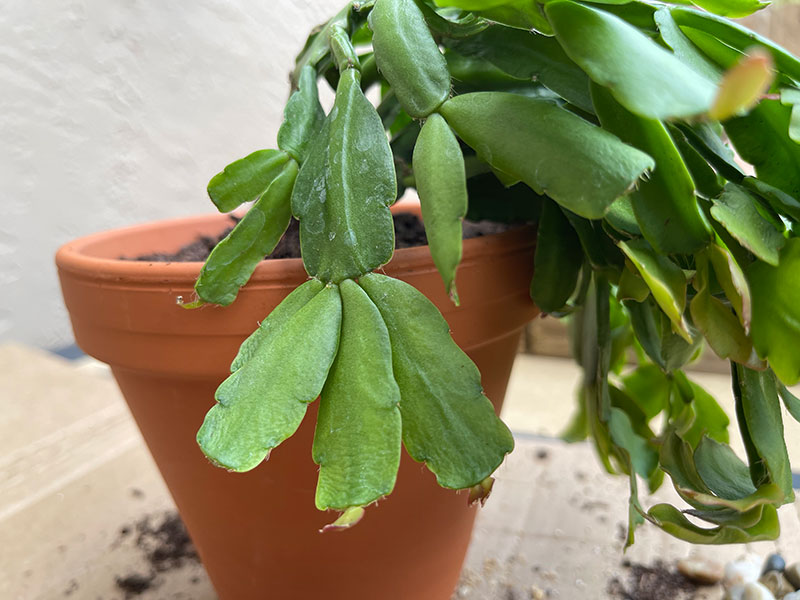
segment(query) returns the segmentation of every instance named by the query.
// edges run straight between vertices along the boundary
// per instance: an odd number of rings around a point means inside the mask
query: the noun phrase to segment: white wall
[[[0,338],[50,348],[71,343],[72,336],[59,293],[52,256],[59,245],[77,236],[127,224],[214,210],[204,193],[207,180],[227,163],[258,148],[273,147],[288,89],[287,74],[310,28],[336,12],[345,0],[297,2],[290,0],[4,0],[0,15],[0,320]]]

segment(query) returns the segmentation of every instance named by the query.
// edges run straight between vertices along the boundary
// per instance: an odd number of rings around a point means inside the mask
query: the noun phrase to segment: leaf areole
[[[279,147],[294,158],[299,164],[303,163],[307,155],[311,141],[324,123],[325,115],[318,98],[317,79],[316,69],[310,65],[306,65],[301,69],[298,84],[298,89],[294,91],[287,103],[284,112],[284,121],[278,132],[277,139]]]
[[[248,281],[259,262],[273,251],[288,227],[291,217],[290,197],[298,172],[297,162],[290,160],[244,217],[224,239],[217,244],[208,257],[195,284],[195,291],[203,301],[227,306],[234,301],[240,288]]]
[[[482,481],[494,471],[514,445],[510,431],[495,414],[491,403],[482,392],[479,370],[450,337],[448,325],[431,302],[409,284],[379,274],[371,273],[360,278],[359,283],[378,308],[388,329],[391,342],[394,377],[400,387],[403,440],[406,450],[416,461],[424,462],[436,476],[439,485],[453,489],[468,488]]]
[[[413,0],[378,0],[369,17],[369,24],[374,33],[372,42],[379,70],[390,84],[406,112],[414,118],[424,118],[436,110],[447,98],[450,92],[450,78],[445,59],[429,31],[423,15]]]
[[[555,32],[556,37],[569,57],[583,69],[595,83],[610,89],[616,100],[633,113],[646,118],[661,119],[688,117],[706,112],[711,105],[715,91],[715,85],[633,26],[605,11],[588,7],[569,0],[556,0],[545,4],[545,12]]]
[[[209,459],[216,464],[237,472],[250,471],[269,455],[270,451],[294,433],[305,415],[307,405],[319,395],[334,359],[338,345],[341,320],[341,301],[337,286],[325,286],[313,279],[297,288],[266,318],[259,329],[246,340],[232,366],[233,372],[218,388],[215,396],[218,403],[209,411],[197,435],[198,444]]]
[[[535,304],[545,313],[552,313],[561,310],[576,288],[579,274],[584,258],[579,238],[559,207],[552,201],[544,199],[537,231],[536,251],[534,261],[534,274],[531,282],[530,293]]]
[[[793,385],[800,381],[800,354],[797,350],[797,343],[800,338],[800,305],[797,292],[800,288],[800,239],[795,238],[788,240],[781,252],[778,266],[774,267],[760,261],[753,262],[746,270],[752,297],[752,319],[751,334],[755,348],[760,357],[768,360],[771,368],[782,382],[787,385]]]
[[[273,181],[283,170],[285,165],[291,158],[286,152],[271,149],[257,151],[226,166],[224,170],[213,177],[208,184],[207,191],[210,198],[220,212],[229,212],[235,209],[243,203],[253,201],[262,195]]]
[[[479,92],[454,97],[441,106],[440,111],[462,139],[475,150],[484,161],[526,183],[539,194],[546,194],[564,207],[581,216],[591,219],[601,218],[615,199],[631,190],[643,174],[654,166],[652,159],[642,152],[623,143],[615,136],[548,101],[499,92]]]
[[[695,184],[677,148],[663,123],[659,121],[640,117],[628,111],[615,100],[611,91],[592,83],[591,92],[596,112],[604,129],[616,135],[624,142],[646,153],[654,159],[656,166],[648,179],[640,183],[636,191],[631,194],[633,212],[644,236],[656,250],[663,254],[691,253],[708,244],[711,239],[711,231],[702,218],[695,196]]]
[[[401,447],[401,415],[398,407],[400,391],[392,373],[392,354],[388,331],[377,308],[362,289],[352,279],[341,282],[342,314],[341,336],[337,353],[321,395],[312,452],[314,461],[320,466],[315,505],[321,510],[334,509],[343,510],[349,507],[367,505],[392,491],[399,466]]]
[[[301,250],[305,267],[310,276],[327,281],[337,282],[364,274],[390,261],[394,246],[394,230],[389,206],[395,199],[397,191],[393,158],[380,118],[372,105],[362,94],[356,69],[346,69],[341,75],[334,106],[321,131],[317,134],[307,159],[299,172],[292,196],[292,211],[300,223]]]
[[[455,284],[456,270],[462,255],[462,222],[468,207],[467,191],[463,156],[458,141],[443,117],[434,112],[426,121],[417,139],[413,155],[413,167],[425,229],[432,258],[443,280],[446,290],[457,305],[458,297]]]

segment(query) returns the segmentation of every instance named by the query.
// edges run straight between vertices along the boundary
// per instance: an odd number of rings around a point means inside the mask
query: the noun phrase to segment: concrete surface
[[[68,0],[44,2],[4,0],[0,14],[0,175],[4,195],[0,205],[0,284],[4,294],[0,306],[0,339],[51,349],[73,341],[60,297],[52,257],[57,246],[78,236],[125,225],[214,210],[203,192],[209,179],[226,164],[254,150],[274,146],[287,92],[287,74],[311,27],[337,11],[345,0],[290,1],[198,0],[191,2],[147,2],[140,0]],[[799,53],[800,6],[776,5],[748,19],[746,23]]]
[[[40,351],[18,346],[0,346],[0,496],[0,598],[7,600],[44,600],[67,598],[122,600],[125,596],[117,587],[115,578],[147,571],[142,552],[121,529],[131,530],[145,514],[158,518],[174,506],[106,368],[88,359],[71,362]],[[659,558],[668,564],[691,553],[731,560],[747,549],[742,547],[694,548],[646,525],[639,530],[636,545],[623,556],[621,536],[626,522],[628,485],[625,479],[609,477],[602,471],[588,444],[567,445],[550,437],[562,429],[570,413],[576,370],[567,360],[520,356],[515,365],[504,416],[517,437],[517,448],[498,472],[494,493],[481,511],[456,597],[471,600],[527,600],[540,597],[565,599],[606,598],[610,580],[628,576],[622,560],[649,565]],[[201,565],[191,562],[157,576],[156,587],[137,597],[143,600],[212,600],[216,597]],[[800,524],[793,506],[781,509],[783,536],[778,542],[753,544],[748,548],[764,555],[777,548],[790,559],[800,559]],[[646,505],[676,497],[667,483],[654,498],[643,498]],[[709,587],[695,599],[720,600],[721,589]],[[719,375],[707,375],[703,382],[710,390],[725,383]]]

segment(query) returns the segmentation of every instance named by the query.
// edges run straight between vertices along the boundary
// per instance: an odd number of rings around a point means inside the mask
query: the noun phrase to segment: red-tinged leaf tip
[[[725,73],[718,89],[716,98],[709,111],[709,115],[712,119],[723,120],[746,112],[758,103],[769,88],[775,76],[772,55],[762,48],[753,48],[736,64]]]
[[[363,517],[365,513],[364,507],[360,506],[349,507],[333,522],[324,526],[319,532],[322,533],[329,531],[341,531],[349,528],[357,524]]]
[[[488,477],[476,485],[469,488],[469,493],[468,504],[473,505],[479,501],[482,507],[485,505],[486,501],[490,495],[494,484],[494,477]]]

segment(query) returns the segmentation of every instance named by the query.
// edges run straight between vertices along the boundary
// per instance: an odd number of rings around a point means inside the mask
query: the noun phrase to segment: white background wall
[[[273,147],[288,89],[287,76],[310,28],[335,13],[345,0],[191,0],[4,0],[0,9],[0,297],[0,338],[50,348],[71,343],[72,336],[58,287],[53,255],[59,245],[83,234],[139,222],[214,210],[204,191],[207,180],[229,162],[259,148]]]
[[[287,74],[310,28],[336,12],[346,0],[183,0],[1,0],[0,7],[0,338],[51,348],[69,344],[73,339],[58,288],[53,255],[58,246],[76,236],[128,224],[214,210],[204,192],[208,179],[229,162],[258,148],[273,147],[288,89]],[[800,5],[763,10],[746,23],[800,53],[800,38],[795,34],[800,20]]]

